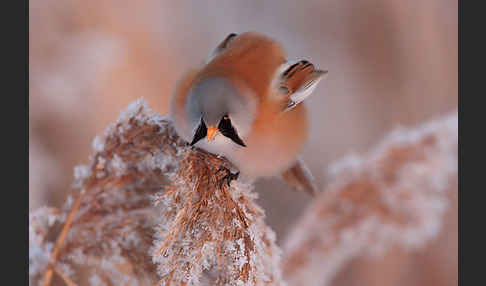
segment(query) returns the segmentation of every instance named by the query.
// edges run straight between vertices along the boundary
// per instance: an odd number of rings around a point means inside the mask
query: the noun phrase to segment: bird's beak
[[[216,134],[217,134],[218,130],[218,128],[210,126],[207,129],[207,140],[209,141],[213,141]]]

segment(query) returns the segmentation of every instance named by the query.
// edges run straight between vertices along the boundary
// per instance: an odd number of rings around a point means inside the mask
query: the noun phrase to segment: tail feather
[[[304,191],[308,193],[313,196],[316,194],[317,190],[317,186],[316,186],[314,178],[309,170],[305,165],[303,161],[299,158],[295,164],[281,174],[282,179],[288,184],[294,188],[300,191]]]

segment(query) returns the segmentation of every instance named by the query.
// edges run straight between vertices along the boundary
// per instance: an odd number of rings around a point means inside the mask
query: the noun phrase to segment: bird
[[[288,61],[282,44],[272,38],[257,32],[246,32],[241,34],[231,33],[213,50],[201,65],[186,72],[177,83],[170,104],[170,115],[173,119],[176,133],[191,145],[225,158],[239,170],[235,173],[228,172],[228,184],[240,174],[252,179],[279,176],[292,187],[313,194],[317,191],[315,181],[300,155],[309,135],[309,121],[306,106],[302,103],[314,90],[327,71],[318,69],[310,62],[306,60]]]

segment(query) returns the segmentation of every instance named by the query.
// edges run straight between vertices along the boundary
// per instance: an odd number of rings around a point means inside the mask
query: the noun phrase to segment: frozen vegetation
[[[68,285],[327,285],[346,262],[360,255],[381,255],[394,246],[413,251],[421,248],[434,239],[441,230],[444,214],[457,192],[457,112],[413,129],[399,129],[385,138],[370,153],[347,157],[330,168],[332,178],[326,188],[318,194],[294,226],[280,249],[273,231],[265,222],[265,213],[256,203],[257,193],[251,183],[243,180],[233,181],[229,186],[220,183],[224,173],[217,170],[222,166],[231,166],[223,159],[190,147],[176,135],[170,119],[152,112],[143,100],[137,100],[100,136],[95,138],[90,165],[76,167],[72,194],[61,209],[44,207],[31,212],[29,224],[29,285],[51,285],[55,278]]]

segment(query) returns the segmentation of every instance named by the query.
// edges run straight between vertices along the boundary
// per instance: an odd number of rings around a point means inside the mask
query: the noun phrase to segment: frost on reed
[[[360,255],[380,255],[393,246],[400,246],[406,249],[419,249],[436,236],[441,229],[443,216],[453,197],[457,195],[458,118],[456,113],[412,130],[398,130],[387,137],[370,153],[361,157],[356,156],[348,157],[331,169],[333,177],[325,190],[321,193],[298,221],[288,237],[284,246],[284,256],[282,270],[285,280],[291,285],[328,285],[346,262]]]
[[[128,111],[122,113],[116,123],[106,129],[104,138],[97,137],[94,141],[93,146],[95,152],[88,166],[80,166],[75,169],[75,187],[81,191],[69,199],[62,210],[43,208],[31,214],[30,221],[30,252],[29,267],[30,281],[32,285],[47,285],[55,272],[68,284],[82,279],[71,270],[62,272],[62,265],[89,266],[91,285],[153,285],[153,281],[157,281],[156,267],[152,263],[149,251],[153,241],[153,226],[157,212],[153,205],[153,195],[163,190],[168,181],[168,176],[178,164],[179,151],[185,145],[175,134],[168,120],[151,113],[143,101],[137,101],[129,107]],[[62,225],[66,231],[58,232]],[[47,267],[50,259],[51,266]]]
[[[228,173],[220,167],[233,168],[227,161],[197,149],[192,149],[176,135],[170,120],[151,112],[143,100],[138,100],[122,113],[116,123],[108,127],[103,138],[97,137],[93,144],[94,154],[89,165],[76,168],[74,185],[78,192],[68,200],[62,209],[44,207],[30,214],[29,231],[29,285],[50,285],[55,281],[70,285],[284,285],[280,272],[280,251],[275,242],[275,234],[264,222],[264,212],[256,203],[252,185],[239,180],[227,185],[222,179]],[[423,246],[437,235],[442,225],[442,218],[451,198],[456,195],[457,163],[457,113],[413,130],[400,130],[390,135],[369,155],[347,158],[335,168],[333,181],[316,199],[294,227],[286,242],[282,270],[289,285],[327,285],[346,262],[362,254],[378,255],[394,245],[415,249]]]
[[[51,285],[54,280],[61,281],[66,285],[197,285],[201,284],[214,285],[280,285],[279,253],[272,230],[264,224],[264,213],[254,202],[256,195],[249,184],[233,181],[230,187],[220,182],[226,171],[218,171],[221,165],[230,167],[226,161],[196,149],[191,149],[176,134],[169,119],[161,117],[150,111],[143,100],[138,100],[122,113],[116,123],[106,129],[103,139],[99,136],[94,140],[93,147],[95,152],[89,165],[75,168],[75,188],[80,191],[70,198],[62,209],[43,208],[31,213],[29,224],[29,285]]]
[[[158,234],[159,238],[154,249],[154,260],[158,265],[159,272],[162,278],[162,285],[282,285],[279,267],[280,250],[275,246],[275,234],[263,221],[264,215],[263,210],[255,204],[256,194],[251,191],[253,186],[234,180],[229,188],[225,183],[221,184],[222,177],[226,175],[226,171],[219,171],[221,166],[232,168],[226,162],[210,154],[201,152],[187,152],[179,170],[174,179],[175,185],[156,200],[163,205]]]

